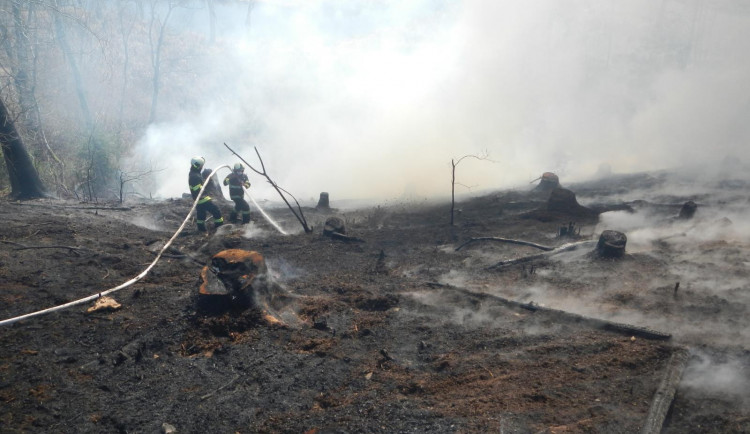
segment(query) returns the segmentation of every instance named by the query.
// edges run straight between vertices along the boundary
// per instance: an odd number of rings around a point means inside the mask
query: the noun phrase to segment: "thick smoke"
[[[425,196],[448,194],[451,158],[488,151],[495,163],[466,160],[457,172],[461,183],[482,189],[507,187],[529,180],[550,169],[569,180],[590,177],[602,163],[609,163],[615,172],[656,169],[743,157],[750,132],[744,121],[750,113],[750,61],[750,9],[733,0],[693,2],[677,0],[631,2],[439,0],[358,2],[293,0],[282,2],[258,2],[252,12],[250,32],[244,29],[246,6],[217,5],[222,31],[220,38],[228,55],[201,81],[216,89],[216,99],[205,101],[200,110],[178,113],[151,128],[143,138],[137,156],[158,162],[168,170],[158,183],[157,194],[174,197],[185,190],[186,181],[173,173],[185,172],[192,154],[206,155],[210,167],[236,161],[220,144],[225,140],[252,160],[252,146],[258,146],[277,181],[306,199],[328,190],[334,198],[396,198],[407,193]],[[180,24],[192,24],[189,12],[182,12]]]

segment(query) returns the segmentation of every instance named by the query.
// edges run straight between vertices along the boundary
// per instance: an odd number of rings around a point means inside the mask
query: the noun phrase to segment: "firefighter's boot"
[[[237,222],[237,218],[238,216],[236,211],[234,210],[233,209],[230,213],[229,219],[229,223],[231,223],[233,224]]]
[[[242,213],[242,224],[248,224],[250,221],[250,213],[246,211]]]

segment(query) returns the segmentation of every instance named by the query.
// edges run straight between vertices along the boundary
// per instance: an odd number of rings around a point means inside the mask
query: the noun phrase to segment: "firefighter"
[[[247,176],[244,172],[244,166],[240,163],[236,163],[233,168],[232,172],[224,179],[223,184],[229,186],[230,199],[235,202],[235,206],[230,215],[230,222],[234,224],[237,220],[238,214],[241,214],[242,220],[242,224],[246,224],[250,222],[250,206],[244,198],[244,189],[250,187],[251,185]]]
[[[223,224],[223,218],[220,210],[212,201],[210,195],[209,197],[204,190],[204,193],[198,201],[196,209],[197,213],[197,217],[196,221],[199,232],[205,232],[206,228],[205,221],[207,213],[211,213],[214,218],[214,225],[216,229]],[[195,157],[191,159],[191,166],[189,176],[189,185],[192,197],[195,201],[203,185],[204,179],[201,172],[206,160],[202,157]]]

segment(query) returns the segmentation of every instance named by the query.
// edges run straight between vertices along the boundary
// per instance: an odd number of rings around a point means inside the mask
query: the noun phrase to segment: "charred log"
[[[645,422],[641,430],[641,434],[656,434],[662,432],[663,425],[673,401],[678,386],[682,377],[689,355],[687,349],[678,349],[671,357],[666,368],[665,374],[655,394]]]

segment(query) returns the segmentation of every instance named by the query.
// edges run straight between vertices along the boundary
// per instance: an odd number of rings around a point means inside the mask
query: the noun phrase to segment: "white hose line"
[[[203,192],[207,186],[209,181],[217,172],[221,168],[229,168],[229,165],[222,165],[211,173],[204,181],[203,185],[187,216],[179,228],[162,248],[153,261],[145,270],[130,280],[118,286],[96,294],[60,305],[16,317],[0,321],[0,326],[7,325],[32,317],[61,310],[91,301],[129,286],[145,277],[160,259],[162,255],[166,250],[183,230],[192,215]]]
[[[261,207],[249,193],[246,189],[245,191],[245,195],[250,198],[250,199],[258,210],[269,223],[273,226],[283,235],[288,235],[288,233],[283,230]]]

